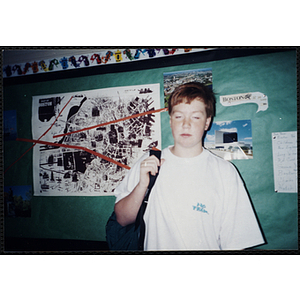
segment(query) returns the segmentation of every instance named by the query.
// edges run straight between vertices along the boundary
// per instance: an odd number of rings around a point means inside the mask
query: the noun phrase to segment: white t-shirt
[[[238,173],[232,164],[204,149],[200,155],[192,158],[181,158],[173,155],[168,147],[162,151],[161,157],[165,159],[154,187],[151,192],[144,218],[146,225],[144,250],[238,250],[265,243],[264,241],[244,185]],[[145,154],[130,170],[122,182],[115,190],[116,202],[128,195],[138,183],[140,174],[140,162],[147,158],[148,154]]]

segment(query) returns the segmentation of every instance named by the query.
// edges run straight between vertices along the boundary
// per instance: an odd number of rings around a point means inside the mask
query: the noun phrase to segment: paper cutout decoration
[[[268,109],[268,97],[264,94],[260,92],[254,92],[252,93],[248,93],[236,94],[232,95],[220,96],[220,103],[224,106],[231,106],[248,103],[256,103],[258,106],[258,110],[255,112],[264,111]]]

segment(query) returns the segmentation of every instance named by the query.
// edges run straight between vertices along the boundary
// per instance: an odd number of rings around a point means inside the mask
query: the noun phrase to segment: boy
[[[247,194],[242,181],[232,164],[220,158],[203,148],[202,142],[204,133],[208,130],[214,113],[215,98],[212,91],[200,83],[194,82],[182,85],[176,88],[170,97],[169,104],[170,125],[174,139],[174,145],[166,148],[162,151],[160,162],[155,156],[145,155],[133,166],[119,186],[115,190],[116,199],[115,210],[117,221],[123,226],[134,222],[149,183],[149,173],[155,175],[158,171],[158,166],[161,167],[156,183],[151,192],[144,218],[146,226],[144,250],[239,250],[264,243],[264,241]]]

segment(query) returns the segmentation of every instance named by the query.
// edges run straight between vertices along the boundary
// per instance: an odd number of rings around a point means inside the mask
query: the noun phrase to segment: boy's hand
[[[163,164],[165,160],[161,158],[161,162],[154,154],[143,161],[140,166],[140,180],[139,184],[144,187],[148,187],[150,179],[149,177],[149,173],[154,176],[155,176],[158,171],[158,167],[159,167]]]

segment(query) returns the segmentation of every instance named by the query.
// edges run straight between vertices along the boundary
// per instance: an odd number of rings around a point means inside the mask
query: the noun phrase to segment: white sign
[[[282,193],[297,193],[297,131],[291,132],[278,132],[272,133],[273,164],[274,174],[274,178],[275,192]]]
[[[231,106],[249,103],[255,103],[258,105],[258,109],[256,113],[260,111],[264,111],[268,109],[268,98],[265,94],[258,92],[254,92],[252,93],[248,93],[236,94],[232,95],[220,96],[220,103],[224,106]]]

